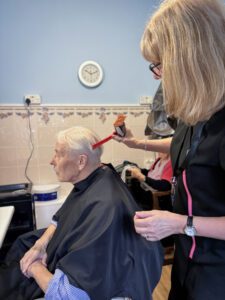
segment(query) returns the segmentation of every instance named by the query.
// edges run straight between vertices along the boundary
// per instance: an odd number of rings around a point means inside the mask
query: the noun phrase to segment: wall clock
[[[93,61],[84,61],[80,66],[78,72],[78,77],[80,81],[84,86],[89,87],[96,87],[102,83],[103,79],[103,70],[101,66],[97,62]]]

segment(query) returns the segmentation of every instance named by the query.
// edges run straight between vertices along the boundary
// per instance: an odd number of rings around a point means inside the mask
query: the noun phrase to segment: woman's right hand
[[[128,169],[131,173],[131,177],[134,178],[135,178],[141,182],[145,181],[145,177],[142,173],[140,169],[138,167],[132,166],[132,167]]]
[[[20,268],[22,272],[25,276],[28,276],[27,272],[29,267],[33,262],[37,260],[41,260],[43,265],[46,265],[46,261],[47,257],[46,248],[37,241],[34,245],[34,246],[29,249],[25,254],[20,261]]]
[[[122,137],[116,134],[113,135],[113,139],[117,141],[117,142],[121,142],[127,146],[131,148],[136,148],[137,144],[137,139],[135,138],[134,137],[130,129],[126,128],[126,133],[125,137]]]
[[[136,211],[134,218],[134,224],[136,232],[146,239],[150,241],[158,241],[164,238],[174,234],[183,234],[183,228],[185,227],[187,216],[178,214],[164,210],[153,210],[149,211]]]

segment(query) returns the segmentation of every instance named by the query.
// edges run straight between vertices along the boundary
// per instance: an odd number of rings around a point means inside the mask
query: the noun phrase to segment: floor
[[[163,267],[162,273],[160,281],[154,291],[153,296],[153,300],[167,300],[170,288],[170,281],[171,269],[171,265],[167,265]]]

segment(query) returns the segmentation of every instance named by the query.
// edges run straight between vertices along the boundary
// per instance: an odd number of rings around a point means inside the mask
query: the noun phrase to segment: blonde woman
[[[148,240],[155,241],[176,233],[175,257],[172,272],[172,285],[169,300],[212,300],[225,300],[225,153],[225,8],[221,0],[165,0],[152,17],[146,27],[141,43],[142,54],[151,63],[150,69],[156,76],[161,77],[167,113],[180,121],[173,139],[147,141],[146,146],[144,140],[140,141],[129,135],[120,141],[131,147],[163,152],[170,151],[174,175],[174,212],[158,211],[150,211],[136,212],[134,219],[136,231]]]

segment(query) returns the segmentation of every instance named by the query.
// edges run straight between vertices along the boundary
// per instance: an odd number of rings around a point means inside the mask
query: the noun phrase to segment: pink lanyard
[[[186,175],[186,171],[184,170],[183,169],[182,175],[184,187],[187,194],[188,208],[188,216],[192,216],[193,215],[192,212],[192,198],[187,185]],[[192,245],[191,249],[189,253],[189,258],[192,259],[193,257],[196,246],[196,242],[195,237],[192,237]]]

